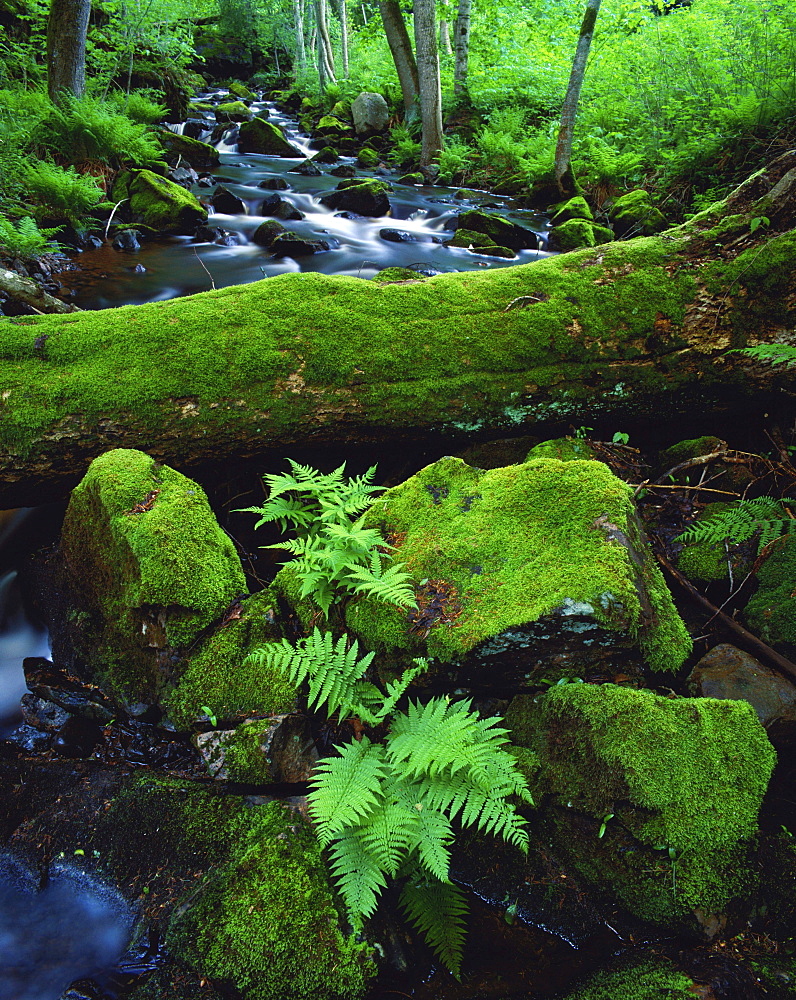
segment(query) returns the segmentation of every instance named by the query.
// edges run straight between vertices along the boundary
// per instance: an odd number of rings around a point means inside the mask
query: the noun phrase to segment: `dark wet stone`
[[[51,747],[52,733],[42,731],[38,728],[27,724],[22,724],[15,729],[8,738],[8,742],[12,743],[24,751],[32,754],[45,752]]]
[[[58,1000],[112,1000],[112,995],[104,991],[94,980],[88,979],[82,979],[70,985],[60,996]]]
[[[356,176],[357,171],[351,164],[342,164],[329,171],[330,175],[341,178],[352,178]]]
[[[305,216],[289,202],[275,193],[265,198],[261,205],[259,214],[278,218],[286,221],[291,220],[301,220]]]
[[[209,188],[214,186],[217,182],[215,178],[209,175],[207,176],[203,176],[198,178],[197,185],[203,188]]]
[[[41,657],[29,657],[22,661],[27,684],[33,696],[59,707],[72,715],[78,715],[104,724],[112,719],[116,714],[116,707],[106,695],[96,686],[85,683],[64,670],[55,667],[51,661]]]
[[[217,239],[222,238],[226,231],[220,227],[210,226],[201,226],[195,231],[194,238],[200,242],[215,242]]]
[[[211,197],[211,202],[215,211],[220,213],[233,215],[240,214],[247,214],[247,209],[243,200],[239,197],[235,195],[227,188],[223,186],[218,186]]]
[[[274,239],[270,246],[270,250],[277,256],[298,257],[307,256],[312,254],[329,250],[330,246],[326,240],[312,241],[304,239],[293,232],[287,231]]]
[[[180,166],[170,169],[167,175],[168,178],[188,190],[198,181],[198,173],[191,167]]]
[[[112,242],[112,246],[117,250],[129,252],[138,251],[141,247],[138,238],[138,233],[134,230],[124,230],[116,235]]]
[[[334,216],[336,218],[343,218],[352,221],[362,220],[366,217],[355,212],[349,211],[336,212]]]
[[[102,738],[102,732],[99,726],[90,720],[73,716],[68,719],[60,729],[53,739],[52,744],[53,750],[61,756],[73,759],[87,758]]]
[[[252,242],[261,247],[270,247],[276,238],[286,232],[285,227],[278,221],[272,219],[261,224],[254,233],[252,237]]]
[[[25,693],[22,697],[20,705],[25,723],[29,726],[46,733],[53,733],[59,730],[68,720],[70,716],[69,712],[63,708],[47,700],[30,693]]]
[[[380,238],[388,242],[399,243],[429,243],[442,244],[443,241],[441,237],[428,234],[420,234],[386,228],[379,231]]]
[[[428,264],[417,263],[415,264],[410,264],[407,269],[413,271],[418,274],[425,277],[432,277],[440,274],[445,273],[440,269]]]
[[[289,185],[283,177],[271,177],[260,181],[257,186],[262,189],[271,190],[285,190],[289,189]]]
[[[133,273],[146,273],[147,270],[145,266],[139,263],[127,269]]]
[[[325,195],[319,201],[327,208],[353,211],[369,217],[377,217],[386,215],[392,210],[386,193],[391,188],[383,182],[371,179],[354,179],[341,181],[336,190]]]
[[[208,131],[210,127],[206,121],[201,119],[188,119],[184,124],[183,134],[194,139],[200,140],[204,132]]]
[[[322,171],[311,160],[307,159],[302,163],[295,167],[291,168],[288,172],[298,174],[303,176],[316,177],[322,175]]]

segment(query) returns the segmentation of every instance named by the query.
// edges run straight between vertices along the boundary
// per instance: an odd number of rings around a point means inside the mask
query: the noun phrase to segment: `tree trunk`
[[[66,95],[82,96],[85,88],[86,37],[91,5],[89,0],[51,0],[47,31],[48,94],[56,104]]]
[[[449,27],[447,19],[441,19],[439,23],[439,40],[440,48],[449,56],[453,55],[453,50],[451,42]]]
[[[347,4],[346,0],[339,0],[339,12],[341,27],[341,50],[344,80],[349,78],[349,42],[348,19]]]
[[[466,97],[468,93],[467,82],[469,51],[472,0],[459,0],[458,11],[454,32],[455,38],[454,91],[454,96]]]
[[[33,308],[39,313],[68,313],[81,311],[78,307],[72,304],[68,304],[44,291],[37,282],[24,278],[12,271],[0,267],[0,292],[4,293],[14,301],[23,303]]]
[[[732,194],[723,207],[660,236],[607,244],[516,267],[458,273],[388,285],[315,273],[291,274],[163,302],[63,316],[21,317],[4,321],[0,353],[0,505],[27,506],[60,496],[78,481],[92,458],[113,446],[138,448],[179,469],[254,458],[259,468],[310,448],[426,446],[433,439],[545,433],[552,425],[593,425],[596,415],[615,428],[722,412],[731,421],[793,402],[796,387],[789,371],[726,352],[750,343],[788,341],[796,332],[796,153],[786,153]],[[771,223],[750,233],[750,220],[763,214]]]
[[[435,0],[414,0],[414,27],[417,61],[422,131],[422,144],[420,162],[420,169],[429,181],[436,177],[437,169],[434,163],[444,145],[442,126],[440,74],[437,44],[435,9]]]
[[[316,0],[316,17],[318,37],[318,62],[320,87],[322,95],[326,85],[336,82],[333,51],[328,28],[328,10],[326,0]]]
[[[293,0],[294,31],[295,33],[296,45],[294,63],[294,77],[297,81],[302,77],[306,71],[307,60],[304,36],[304,0]]]
[[[567,91],[562,110],[562,114],[555,155],[555,179],[563,196],[573,193],[564,183],[564,178],[569,170],[575,123],[579,98],[596,21],[600,6],[601,0],[588,0],[581,28]]]
[[[410,121],[416,117],[419,89],[417,66],[409,37],[398,0],[380,0],[380,11],[386,36],[391,52],[402,91],[406,120]]]

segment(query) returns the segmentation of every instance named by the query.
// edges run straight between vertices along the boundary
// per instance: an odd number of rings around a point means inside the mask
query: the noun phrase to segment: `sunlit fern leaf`
[[[460,974],[466,930],[465,920],[468,910],[466,896],[457,886],[430,877],[420,880],[410,880],[401,891],[400,903],[412,923],[421,931],[430,947],[448,969],[458,978]]]
[[[783,364],[789,367],[796,364],[796,345],[778,344],[762,344],[729,352],[742,354],[757,360],[777,365]]]
[[[358,836],[363,840],[372,856],[377,859],[381,869],[394,878],[400,865],[411,849],[418,841],[420,830],[420,818],[418,812],[406,797],[390,789],[389,779],[383,789],[383,798],[379,806],[368,815],[366,823],[360,825]]]
[[[349,831],[338,837],[330,850],[332,872],[337,886],[347,907],[352,924],[357,930],[361,927],[363,919],[371,916],[375,911],[380,893],[386,884],[386,876],[375,855],[371,852],[362,836],[358,835],[358,831]]]
[[[369,568],[354,566],[347,571],[347,580],[355,594],[362,594],[404,608],[413,608],[418,605],[411,581],[411,574],[407,572],[403,564],[397,563],[376,575]]]
[[[796,531],[796,520],[789,516],[784,504],[796,505],[796,500],[787,497],[780,500],[765,496],[739,502],[729,509],[712,514],[680,534],[677,540],[687,544],[705,542],[714,544],[729,541],[735,543],[745,542],[759,532],[758,551],[782,535]]]
[[[416,848],[418,857],[424,869],[430,872],[440,881],[447,881],[449,876],[450,854],[450,845],[455,837],[449,818],[436,810],[425,807],[421,801],[416,804],[420,833]]]
[[[317,825],[319,840],[324,847],[348,828],[360,825],[379,807],[383,800],[382,784],[386,773],[383,760],[383,748],[365,737],[339,748],[339,757],[320,759],[310,780],[309,811]]]
[[[402,676],[396,680],[387,683],[385,694],[380,696],[378,709],[374,707],[375,718],[381,721],[389,717],[395,710],[400,699],[416,677],[428,670],[429,664],[425,658],[415,658],[413,661],[417,666],[405,670]]]

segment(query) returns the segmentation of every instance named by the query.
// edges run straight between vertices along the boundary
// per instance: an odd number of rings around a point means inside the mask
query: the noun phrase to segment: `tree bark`
[[[344,79],[348,80],[349,74],[349,38],[348,23],[347,0],[339,0],[339,12],[341,27],[341,53]]]
[[[422,141],[420,161],[420,169],[428,180],[434,179],[437,172],[434,162],[443,148],[444,142],[442,127],[440,72],[438,54],[435,9],[435,0],[414,0],[414,25],[422,130]]]
[[[78,307],[72,304],[68,304],[44,291],[37,282],[22,277],[10,270],[0,268],[0,290],[13,300],[30,306],[40,313],[68,313],[81,311]]]
[[[793,373],[727,351],[760,342],[786,341],[796,335],[796,151],[781,157],[732,194],[723,207],[659,236],[608,244],[517,267],[451,274],[388,285],[315,273],[291,274],[169,301],[65,316],[22,317],[0,321],[0,506],[28,506],[61,496],[79,480],[92,458],[114,446],[138,448],[179,469],[256,458],[259,465],[310,449],[426,446],[431,434],[435,440],[542,433],[566,425],[593,424],[596,416],[617,427],[718,413],[731,420],[793,402],[796,392]],[[749,220],[763,215],[771,221],[751,234]]]
[[[468,92],[467,85],[472,0],[459,0],[458,13],[454,31],[455,46],[454,91],[454,96],[466,97]]]
[[[326,0],[316,0],[316,17],[318,36],[318,60],[320,88],[322,93],[327,84],[336,82],[333,50],[328,28],[328,10]]]
[[[48,92],[52,101],[57,103],[63,100],[64,95],[82,97],[85,87],[86,38],[91,5],[89,0],[51,0],[47,31]]]
[[[401,87],[405,111],[405,119],[410,122],[417,114],[419,88],[417,64],[398,0],[380,0],[380,11],[383,25]]]
[[[441,19],[439,23],[439,42],[440,48],[449,56],[453,56],[453,48],[451,42],[449,26],[447,19]]]
[[[304,36],[304,0],[293,0],[294,31],[295,33],[296,45],[294,63],[294,79],[298,80],[301,79],[306,71],[307,61],[306,50]]]
[[[587,0],[586,9],[581,27],[567,91],[564,102],[555,155],[555,179],[563,196],[574,193],[564,187],[564,178],[569,170],[577,109],[588,57],[601,0]]]

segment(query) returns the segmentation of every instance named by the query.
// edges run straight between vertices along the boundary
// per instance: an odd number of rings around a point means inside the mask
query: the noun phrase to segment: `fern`
[[[289,460],[292,472],[264,477],[269,493],[265,505],[246,508],[244,512],[259,514],[255,527],[276,521],[284,532],[291,526],[298,537],[265,547],[286,550],[294,559],[288,560],[301,581],[300,598],[312,597],[327,618],[332,604],[346,595],[363,595],[404,608],[416,607],[416,601],[410,575],[402,563],[388,564],[390,547],[377,529],[365,527],[363,517],[357,517],[373,502],[373,495],[383,489],[372,484],[375,466],[359,477],[344,479],[344,464],[328,475]]]
[[[15,224],[0,214],[0,251],[10,256],[24,259],[35,259],[49,252],[56,252],[62,249],[60,245],[52,241],[52,236],[60,231],[61,227],[41,229],[31,217],[23,217]]]
[[[453,884],[418,875],[407,883],[402,890],[400,902],[412,923],[423,933],[430,946],[455,976],[459,977],[466,933],[465,917],[468,911],[466,898],[461,890]]]
[[[780,536],[796,531],[796,521],[789,514],[783,504],[796,504],[796,500],[787,497],[780,500],[767,496],[739,502],[730,509],[715,513],[689,528],[678,536],[677,540],[686,544],[702,542],[721,543],[726,540],[736,544],[747,541],[759,532],[758,551]]]
[[[796,364],[796,346],[777,343],[775,344],[763,344],[728,352],[743,354],[755,360],[766,362],[774,365],[783,364],[790,367]]]

